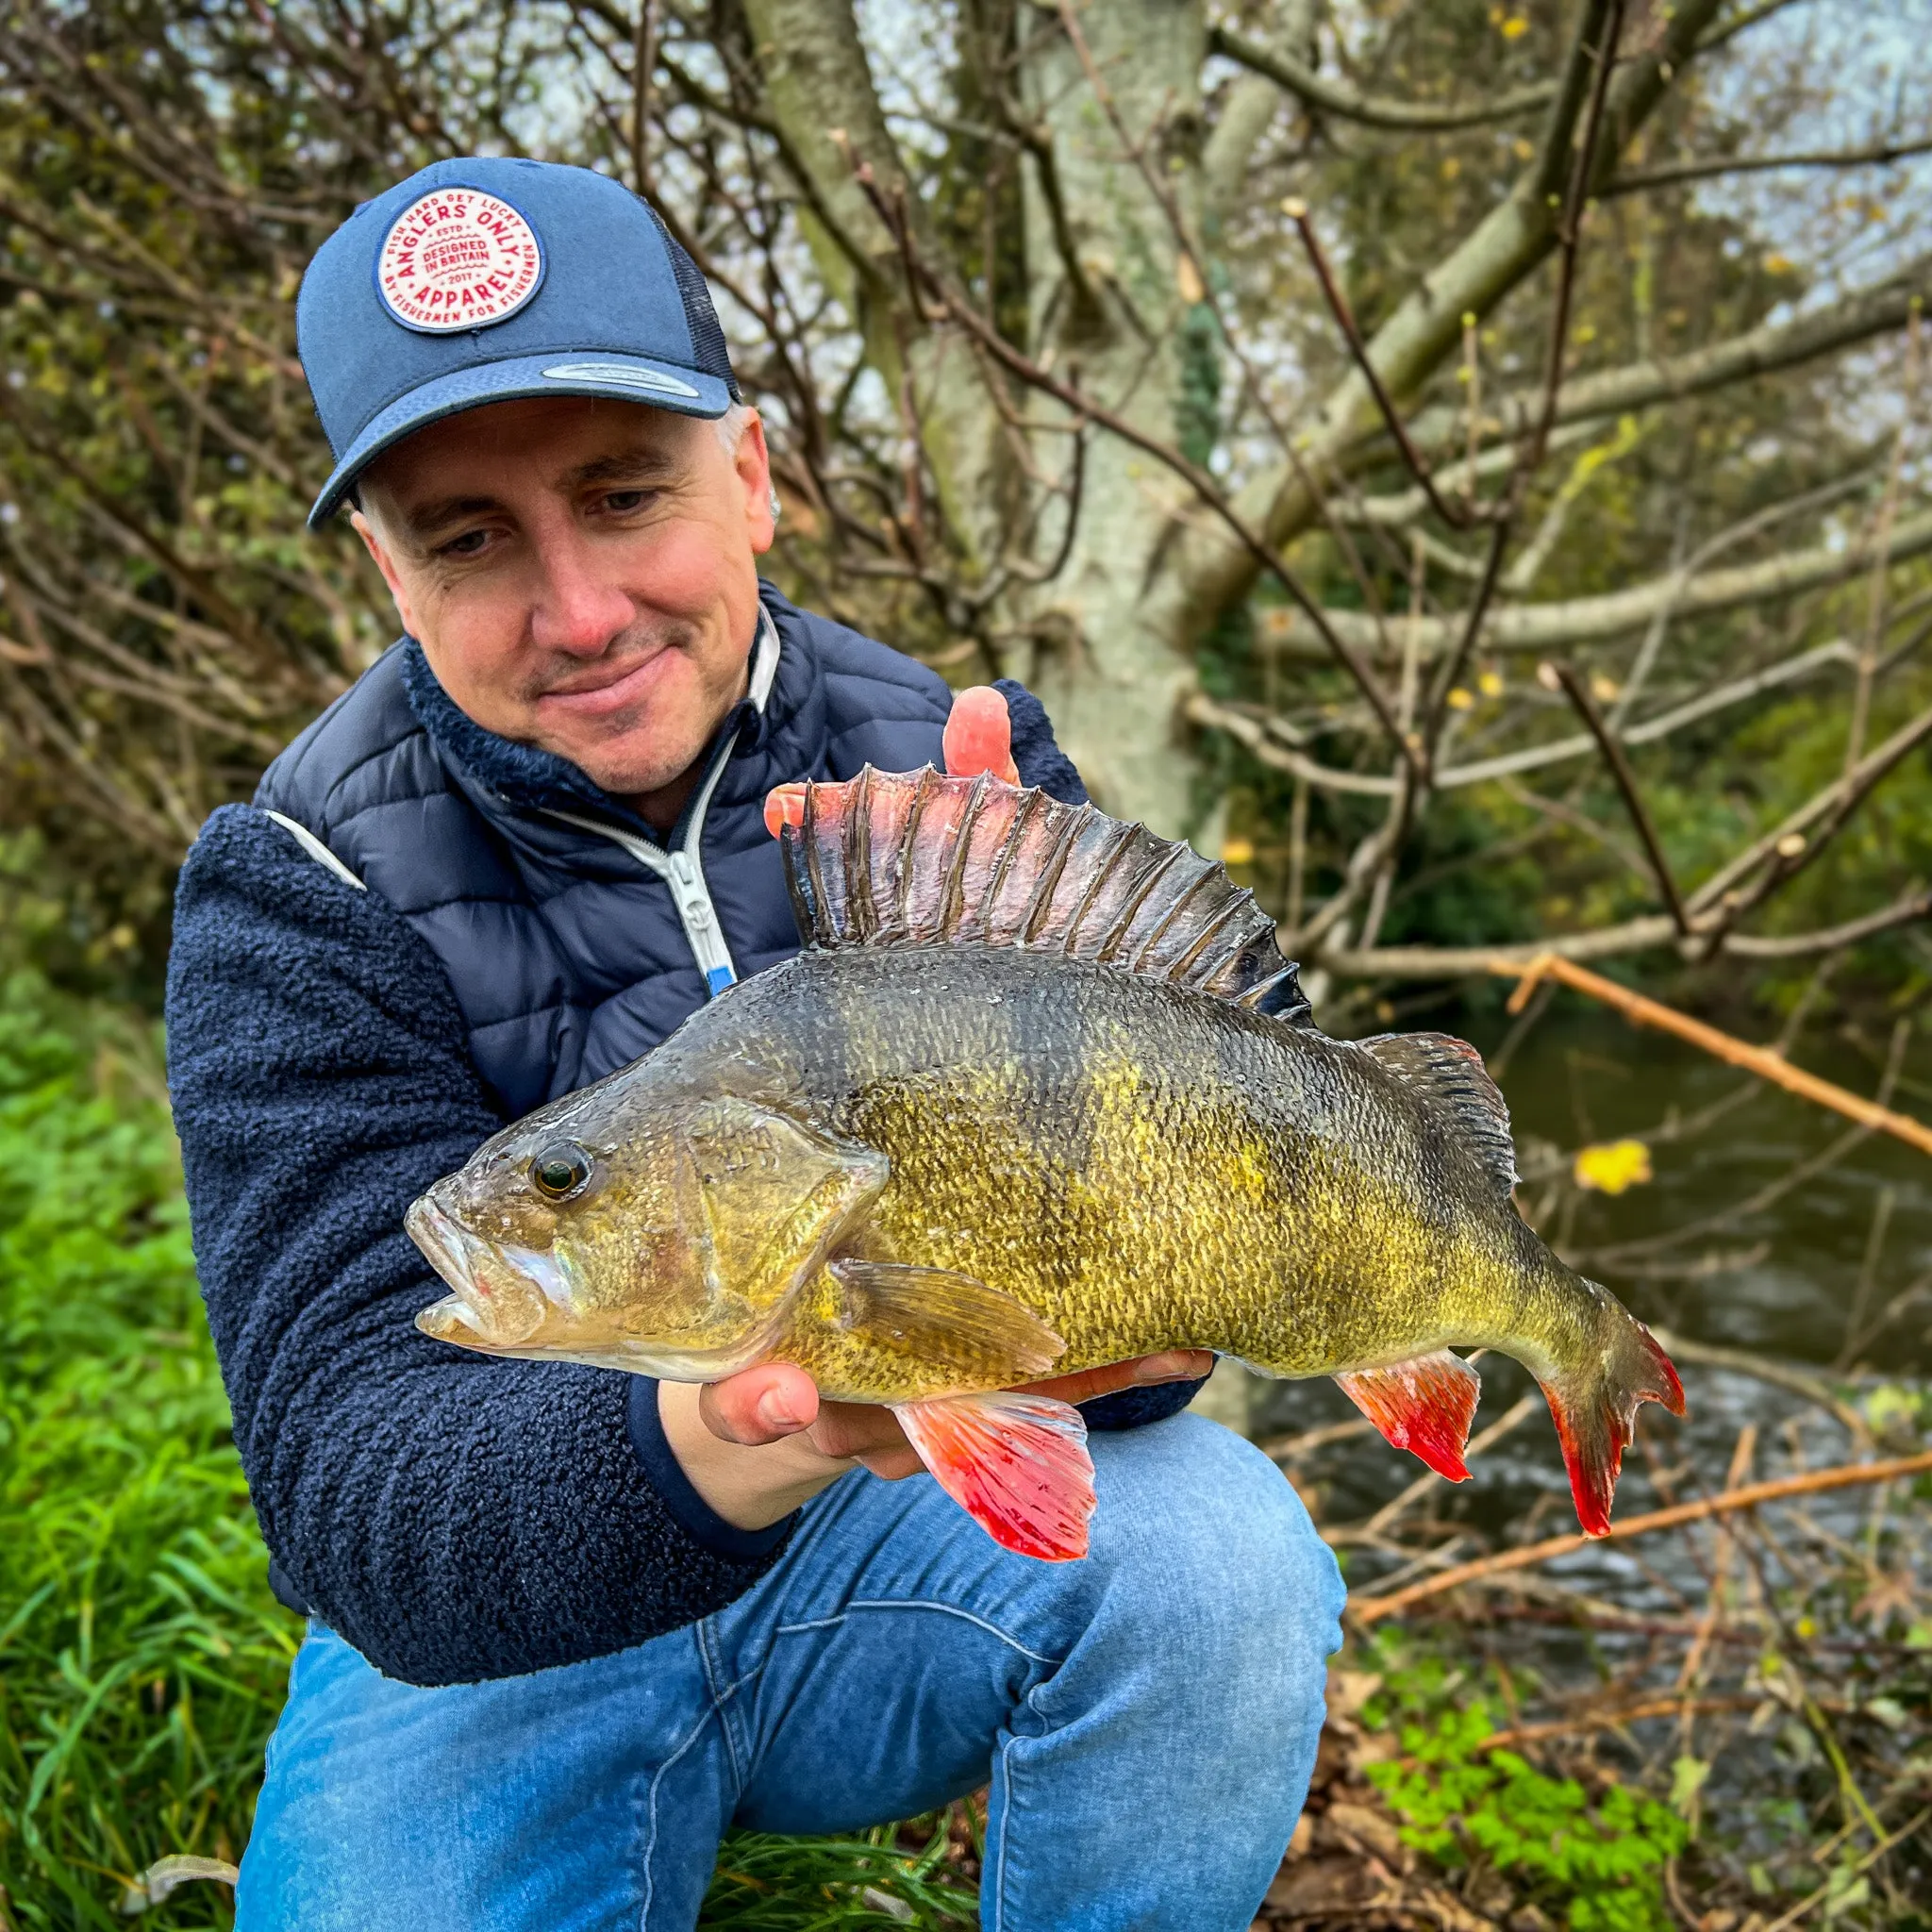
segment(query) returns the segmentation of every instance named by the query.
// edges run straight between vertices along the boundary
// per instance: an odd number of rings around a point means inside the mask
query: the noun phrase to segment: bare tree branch
[[[1599,192],[1606,198],[1644,192],[1718,176],[1799,168],[1850,168],[1871,165],[1887,165],[1932,151],[1932,136],[1880,142],[1857,149],[1799,151],[1782,155],[1694,158],[1620,174],[1606,184]]]
[[[1667,606],[1681,615],[1714,613],[1841,582],[1883,559],[1894,564],[1932,549],[1932,510],[1896,522],[1882,545],[1867,534],[1840,547],[1820,545],[1746,565],[1681,576],[1674,575],[1598,596],[1500,608],[1488,616],[1481,641],[1483,648],[1503,653],[1547,652],[1619,637],[1641,627]],[[1438,658],[1460,641],[1463,620],[1451,616],[1416,618],[1416,650],[1425,659]],[[1373,653],[1376,648],[1375,627],[1357,612],[1330,610],[1325,621],[1355,650]],[[1327,647],[1292,621],[1281,640],[1281,648],[1303,658],[1322,656]]]
[[[1489,100],[1459,104],[1408,103],[1364,93],[1344,81],[1326,79],[1307,62],[1259,44],[1231,27],[1218,25],[1209,29],[1208,49],[1271,80],[1312,108],[1366,125],[1414,132],[1443,131],[1489,125],[1520,118],[1547,106],[1557,92],[1548,82],[1516,90]]]
[[[1914,308],[1932,293],[1932,259],[1923,259],[1890,282],[1786,323],[1770,324],[1678,357],[1654,359],[1572,379],[1558,392],[1556,417],[1558,424],[1633,411],[1774,373],[1907,326]],[[1462,432],[1460,418],[1454,408],[1434,407],[1418,413],[1409,425],[1409,435],[1421,448],[1453,447]],[[1491,433],[1509,438],[1524,432],[1538,400],[1525,391],[1502,399],[1484,427]]]

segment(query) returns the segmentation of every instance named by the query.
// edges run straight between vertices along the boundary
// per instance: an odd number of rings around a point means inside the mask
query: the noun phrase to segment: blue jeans
[[[1284,1851],[1311,1774],[1343,1592],[1336,1564],[1287,1480],[1257,1450],[1212,1423],[1188,1414],[1091,1441],[1099,1504],[1085,1561],[1049,1565],[1002,1551],[923,1474],[892,1485],[855,1472],[813,1500],[783,1558],[748,1594],[704,1621],[620,1654],[516,1678],[429,1690],[386,1679],[332,1632],[316,1627],[297,1656],[237,1891],[237,1932],[683,1932],[695,1919],[726,1826],[830,1834],[916,1814],[991,1781],[981,1924],[991,1932],[1245,1932]]]

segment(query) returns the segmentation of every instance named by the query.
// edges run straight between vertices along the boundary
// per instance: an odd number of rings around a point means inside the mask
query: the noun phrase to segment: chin
[[[613,719],[611,728],[578,745],[555,747],[583,770],[600,788],[617,798],[655,792],[675,782],[703,754],[709,733],[700,735],[681,721],[675,728],[646,714],[627,728]]]

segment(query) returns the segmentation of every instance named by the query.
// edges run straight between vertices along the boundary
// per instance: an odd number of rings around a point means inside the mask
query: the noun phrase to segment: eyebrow
[[[599,485],[650,483],[674,475],[679,466],[674,456],[647,445],[597,457],[564,475],[564,487],[574,490]],[[497,499],[484,494],[443,497],[402,512],[400,519],[406,534],[419,543],[426,542],[449,526],[469,517],[499,510],[504,507]]]

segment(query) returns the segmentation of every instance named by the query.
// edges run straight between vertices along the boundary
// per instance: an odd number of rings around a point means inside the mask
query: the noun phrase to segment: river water
[[[1507,1020],[1451,1019],[1496,1063],[1516,1130],[1524,1210],[1573,1265],[1607,1284],[1642,1319],[1699,1342],[1751,1351],[1840,1380],[1856,1402],[1887,1381],[1909,1391],[1932,1371],[1932,1159],[1884,1135],[1857,1136],[1848,1121],[1618,1017],[1559,1006],[1501,1058]],[[1848,1455],[1846,1433],[1798,1397],[1732,1371],[1680,1360],[1690,1412],[1681,1424],[1646,1405],[1618,1498],[1619,1516],[1721,1483],[1744,1424],[1757,1424],[1760,1444],[1752,1474],[1763,1477]],[[1475,1480],[1422,1507],[1506,1541],[1574,1528],[1555,1434],[1541,1407],[1473,1468]],[[1324,1525],[1361,1519],[1412,1481],[1420,1466],[1373,1439],[1357,1438],[1317,1457],[1296,1474]],[[1353,1412],[1331,1383],[1256,1383],[1248,1392],[1246,1432],[1264,1439],[1347,1418]],[[1808,1069],[1866,1096],[1877,1091],[1890,1041],[1814,1034],[1793,1056]],[[1614,1197],[1576,1188],[1570,1173],[1578,1147],[1629,1137],[1649,1141],[1654,1177]],[[1486,1357],[1478,1432],[1533,1385],[1512,1361]],[[1566,1560],[1565,1572],[1630,1600],[1630,1556],[1617,1547]],[[1892,1106],[1932,1120],[1932,1053],[1906,1053]],[[1820,1507],[1820,1520],[1857,1521],[1863,1491]],[[1675,1564],[1652,1538],[1644,1545],[1666,1596]],[[1368,1580],[1389,1566],[1363,1551],[1350,1575]],[[1696,1593],[1688,1572],[1675,1584]]]

